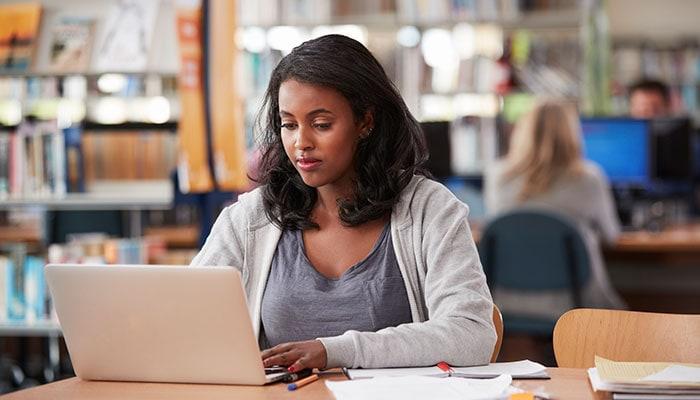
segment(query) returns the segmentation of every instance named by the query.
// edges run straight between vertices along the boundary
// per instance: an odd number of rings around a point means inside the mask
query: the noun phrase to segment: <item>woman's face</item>
[[[279,92],[279,106],[281,122],[281,137],[287,155],[307,186],[318,188],[329,185],[345,190],[351,187],[354,170],[354,157],[359,139],[369,126],[367,122],[356,122],[350,104],[339,92],[330,88],[302,83],[295,80],[287,80],[281,84]]]

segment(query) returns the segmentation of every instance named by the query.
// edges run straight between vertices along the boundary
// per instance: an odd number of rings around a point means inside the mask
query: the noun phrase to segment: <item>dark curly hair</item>
[[[317,199],[317,190],[305,184],[286,154],[281,137],[281,120],[279,114],[279,90],[282,83],[291,79],[304,83],[332,88],[341,94],[349,103],[356,121],[360,121],[369,111],[373,116],[373,130],[371,135],[359,141],[355,157],[356,176],[352,198],[339,200],[339,213],[342,223],[348,226],[356,226],[388,215],[403,190],[415,174],[428,175],[423,166],[427,158],[425,141],[419,124],[411,114],[402,98],[380,64],[366,47],[357,41],[341,35],[328,35],[302,43],[282,59],[272,73],[263,104],[257,118],[258,129],[261,134],[261,158],[259,175],[255,180],[263,185],[263,203],[268,218],[280,228],[293,230],[319,227],[309,216]]]

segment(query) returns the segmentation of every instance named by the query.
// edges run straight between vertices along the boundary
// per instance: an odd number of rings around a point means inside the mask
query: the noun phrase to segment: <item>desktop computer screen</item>
[[[673,118],[659,118],[648,121],[655,155],[652,159],[652,175],[656,180],[668,182],[677,182],[688,181],[693,178],[694,167],[693,154],[693,130],[691,120],[686,117],[677,117]]]
[[[444,121],[434,121],[432,122],[421,122],[420,124],[424,134],[427,148],[429,153],[429,158],[425,166],[433,175],[437,179],[448,177],[452,175],[451,164],[450,139],[450,122]]]
[[[597,163],[604,171],[613,185],[618,186],[643,187],[650,183],[650,145],[649,125],[646,120],[606,118],[582,118],[581,123],[585,158]]]

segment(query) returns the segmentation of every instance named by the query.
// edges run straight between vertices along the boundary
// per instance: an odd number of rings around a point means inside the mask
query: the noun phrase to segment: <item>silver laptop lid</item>
[[[49,286],[76,374],[84,380],[103,380],[234,384],[264,384],[266,380],[257,342],[253,332],[239,272],[233,267],[141,266],[107,266],[54,264],[45,266],[46,279]]]

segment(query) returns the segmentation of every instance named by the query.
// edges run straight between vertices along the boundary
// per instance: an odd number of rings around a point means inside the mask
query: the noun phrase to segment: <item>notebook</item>
[[[484,366],[466,367],[450,367],[451,371],[446,371],[437,366],[412,368],[357,369],[347,369],[346,374],[351,379],[359,379],[381,377],[418,376],[475,378],[493,378],[503,375],[509,375],[515,379],[548,379],[549,376],[544,365],[528,360],[512,362],[492,363]]]

